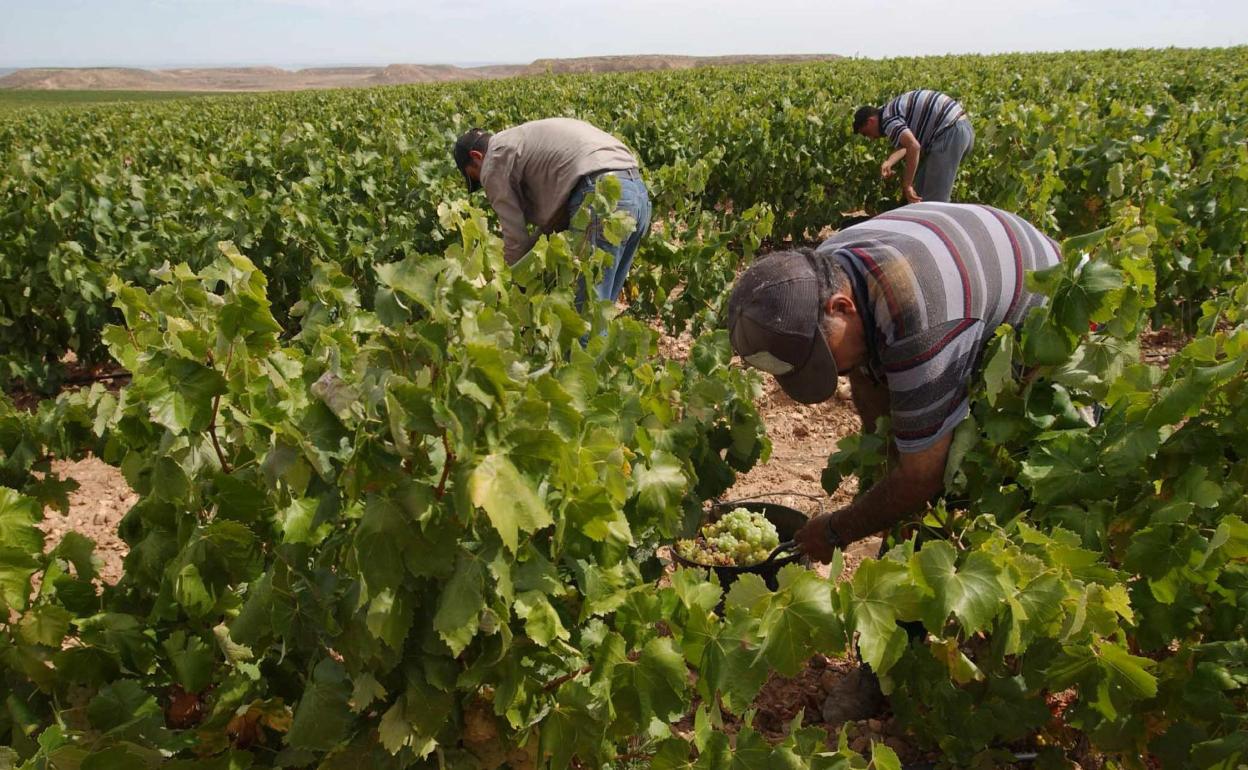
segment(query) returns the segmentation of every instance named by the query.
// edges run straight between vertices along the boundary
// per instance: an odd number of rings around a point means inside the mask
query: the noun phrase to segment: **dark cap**
[[[773,374],[784,391],[796,401],[807,404],[823,402],[835,394],[838,374],[837,365],[821,329],[820,282],[811,261],[815,258],[808,252],[785,251],[772,254],[757,261],[743,274],[732,291],[728,306],[728,323],[732,348],[750,365]]]
[[[491,133],[478,128],[473,128],[461,135],[455,143],[453,150],[453,156],[457,167],[463,176],[470,193],[480,189],[481,185],[479,181],[471,179],[465,170],[471,159],[468,152],[475,150],[484,153]]]

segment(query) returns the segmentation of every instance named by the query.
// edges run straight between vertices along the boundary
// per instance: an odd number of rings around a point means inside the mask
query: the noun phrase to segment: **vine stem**
[[[445,493],[445,488],[455,456],[450,446],[447,432],[443,432],[442,437],[446,458],[438,486],[435,491],[435,495],[437,499],[441,500]]]
[[[231,466],[225,457],[219,442],[216,432],[216,423],[220,400],[220,394],[214,398],[213,405],[212,414],[208,428],[211,441],[223,472],[229,475],[232,471]]]
[[[546,692],[552,692],[565,682],[570,681],[584,674],[589,673],[593,670],[593,667],[587,665],[575,671],[557,677],[545,685],[543,689]]]
[[[228,462],[220,445],[216,431],[221,395],[219,394],[213,398],[212,412],[208,428],[210,438],[223,473],[229,474],[233,471],[229,462]],[[232,344],[227,353],[224,370],[227,374],[231,363],[234,349]]]

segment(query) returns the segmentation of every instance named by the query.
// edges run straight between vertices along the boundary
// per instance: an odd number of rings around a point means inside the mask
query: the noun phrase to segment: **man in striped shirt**
[[[924,203],[903,207],[839,232],[813,250],[781,251],[757,260],[739,279],[729,299],[728,321],[732,346],[748,364],[773,374],[789,397],[806,404],[822,402],[835,394],[838,375],[846,375],[865,430],[873,430],[878,417],[888,413],[897,457],[885,477],[848,507],[812,518],[796,537],[802,551],[818,561],[830,561],[835,549],[883,530],[917,512],[941,490],[953,430],[968,413],[968,389],[980,366],[984,346],[1000,324],[1021,325],[1029,311],[1046,300],[1025,287],[1025,274],[1060,262],[1060,246],[1020,217],[985,205]]]
[[[895,150],[881,166],[881,175],[885,180],[893,176],[893,166],[904,157],[905,167],[901,178],[902,188],[907,202],[949,202],[958,166],[974,144],[974,131],[964,109],[958,101],[939,91],[926,89],[907,92],[889,102],[882,108],[871,106],[859,107],[854,116],[853,131],[876,140],[887,135]]]

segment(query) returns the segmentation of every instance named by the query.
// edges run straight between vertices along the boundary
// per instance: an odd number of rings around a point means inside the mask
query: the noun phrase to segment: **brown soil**
[[[70,508],[68,514],[63,515],[53,509],[47,509],[41,528],[46,534],[46,546],[49,550],[55,547],[67,532],[75,531],[92,539],[96,544],[95,554],[99,562],[99,573],[102,580],[110,584],[116,583],[122,575],[122,563],[128,548],[118,535],[118,525],[121,519],[138,498],[117,469],[93,457],[76,462],[57,461],[53,463],[53,472],[60,476],[71,478],[78,482],[80,488],[69,494]]]

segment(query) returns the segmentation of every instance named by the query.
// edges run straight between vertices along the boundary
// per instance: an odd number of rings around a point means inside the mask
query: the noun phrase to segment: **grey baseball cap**
[[[774,375],[784,391],[796,401],[806,404],[820,403],[831,397],[837,389],[838,367],[821,328],[820,284],[809,252],[786,251],[774,253],[759,260],[743,273],[730,295],[728,307],[729,334],[734,351],[750,365]]]

